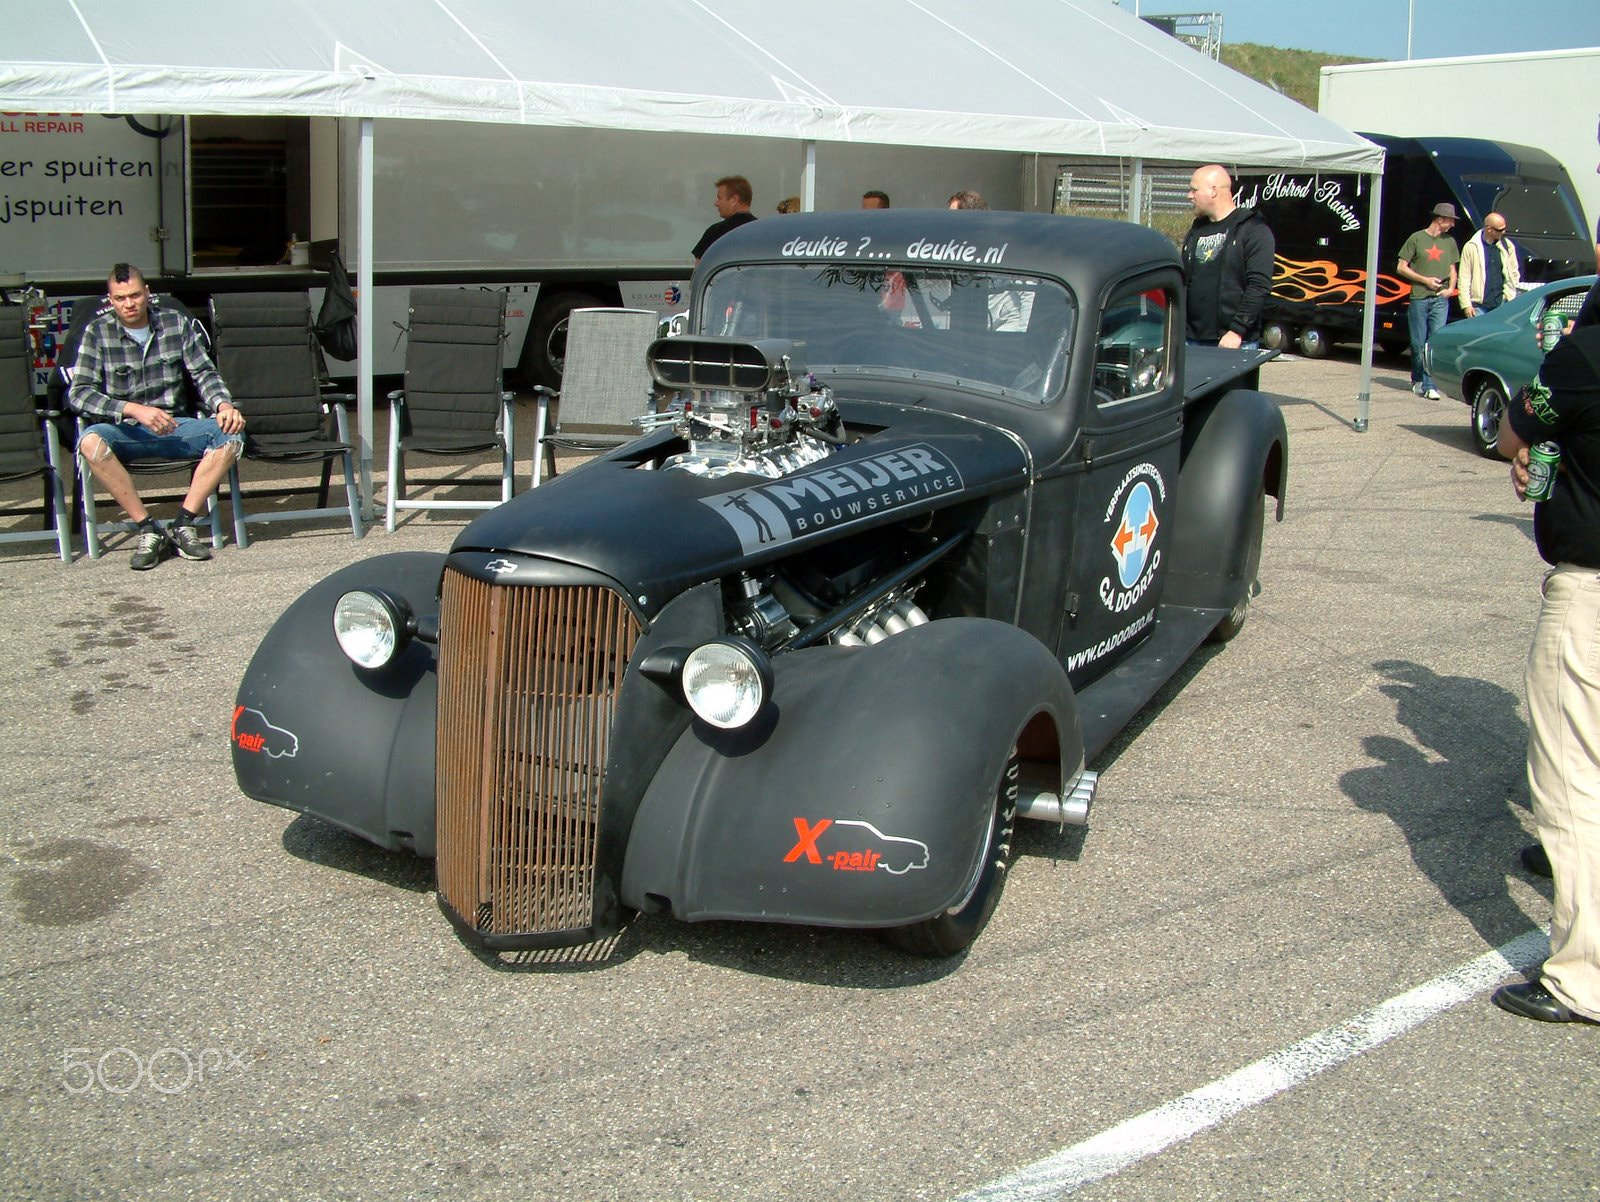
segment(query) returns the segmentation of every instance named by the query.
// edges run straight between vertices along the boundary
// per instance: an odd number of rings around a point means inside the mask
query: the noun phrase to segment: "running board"
[[[1098,772],[1083,770],[1074,778],[1064,798],[1053,790],[1053,781],[1041,777],[1034,777],[1025,770],[1020,778],[1017,811],[1019,817],[1065,825],[1087,826],[1090,807],[1097,787]]]
[[[1226,610],[1162,605],[1154,633],[1114,669],[1082,689],[1078,697],[1085,761],[1090,763],[1172,677],[1227,614]]]

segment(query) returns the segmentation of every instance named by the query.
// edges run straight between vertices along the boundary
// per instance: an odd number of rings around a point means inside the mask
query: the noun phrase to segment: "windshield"
[[[1063,382],[1074,317],[1072,302],[1061,284],[1012,274],[917,268],[862,269],[832,265],[779,264],[732,266],[717,273],[706,288],[698,317],[699,332],[707,335],[787,339],[804,344],[802,358],[808,369],[819,374],[933,377],[1035,403],[1051,399]]]

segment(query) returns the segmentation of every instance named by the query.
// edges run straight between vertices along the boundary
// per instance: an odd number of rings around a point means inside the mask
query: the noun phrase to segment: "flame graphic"
[[[1359,303],[1364,294],[1367,277],[1365,270],[1346,271],[1331,260],[1299,261],[1275,255],[1275,271],[1272,294],[1282,299],[1320,304],[1334,304]],[[1376,302],[1380,305],[1395,303],[1409,297],[1410,285],[1396,277],[1379,272],[1377,279]]]

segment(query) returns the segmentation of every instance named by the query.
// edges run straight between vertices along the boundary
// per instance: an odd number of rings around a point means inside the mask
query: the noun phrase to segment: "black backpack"
[[[314,328],[319,343],[326,353],[339,360],[350,361],[357,358],[356,303],[345,267],[338,252],[334,251],[330,255],[329,280]]]

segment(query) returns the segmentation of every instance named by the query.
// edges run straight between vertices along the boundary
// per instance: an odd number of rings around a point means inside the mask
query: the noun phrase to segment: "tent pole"
[[[362,117],[359,122],[358,161],[357,294],[360,299],[357,309],[357,335],[360,370],[358,378],[358,427],[361,496],[368,520],[374,516],[373,460],[374,398],[373,371],[374,314],[376,295],[373,283],[373,220],[374,126],[372,117]]]
[[[807,139],[803,144],[803,160],[801,182],[801,212],[815,212],[816,170],[816,141]]]
[[[1356,432],[1365,433],[1369,427],[1376,310],[1376,294],[1378,271],[1378,241],[1383,185],[1382,171],[1372,176],[1369,207],[1367,261],[1362,322],[1362,346],[1358,400],[1358,412],[1353,426]]]

